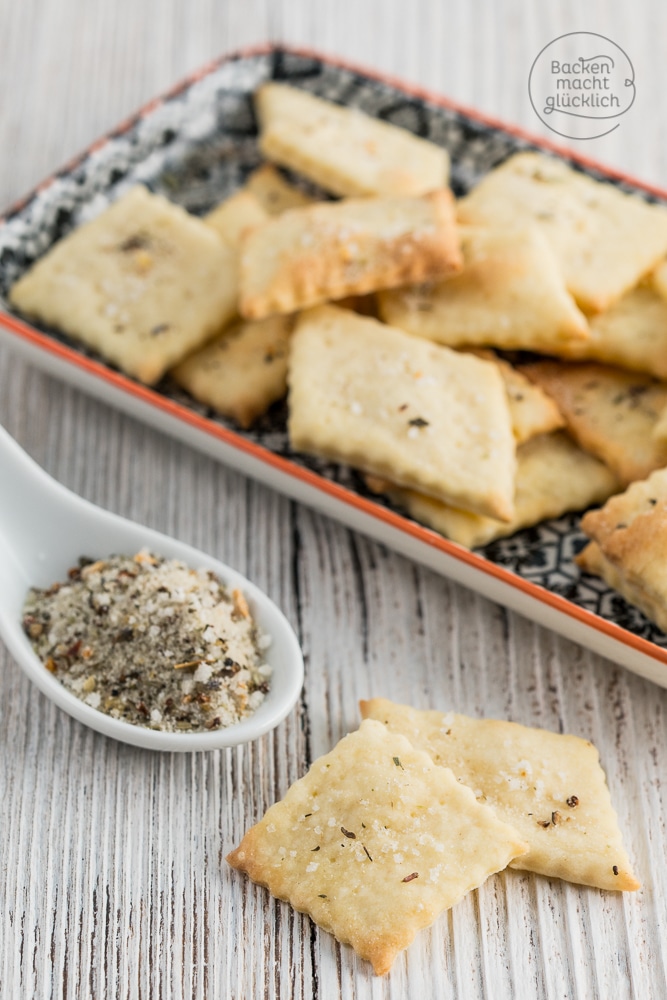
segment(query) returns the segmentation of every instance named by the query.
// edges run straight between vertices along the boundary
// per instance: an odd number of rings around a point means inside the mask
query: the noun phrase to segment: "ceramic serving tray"
[[[167,379],[152,389],[139,384],[55,330],[29,324],[9,309],[5,298],[12,283],[59,238],[97,214],[138,181],[201,215],[240,186],[260,161],[252,99],[254,89],[267,79],[279,79],[401,126],[447,148],[452,160],[452,187],[461,196],[490,169],[521,148],[547,149],[585,172],[652,200],[667,201],[667,192],[656,191],[438,97],[314,53],[268,46],[230,55],[209,66],[153,102],[40,185],[0,220],[0,335],[34,364],[242,471],[380,541],[402,553],[667,687],[667,636],[598,579],[582,575],[572,560],[584,543],[577,515],[546,522],[471,553],[412,521],[399,510],[368,492],[360,476],[349,468],[292,452],[287,438],[285,404],[276,405],[251,431],[244,431],[195,401]]]

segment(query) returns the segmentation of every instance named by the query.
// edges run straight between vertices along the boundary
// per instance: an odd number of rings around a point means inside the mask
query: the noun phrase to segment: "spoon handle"
[[[56,484],[26,453],[4,428],[0,424],[0,534],[13,539],[19,530],[23,532],[25,524],[33,520],[45,507],[47,499],[43,492]],[[48,497],[48,502],[52,503],[54,498]]]

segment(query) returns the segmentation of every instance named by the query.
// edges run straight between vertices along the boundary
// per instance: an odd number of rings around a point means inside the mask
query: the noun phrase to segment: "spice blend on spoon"
[[[166,560],[143,551],[133,556],[116,556],[96,561],[82,559],[68,574],[68,580],[44,590],[32,588],[23,608],[23,626],[37,655],[64,686],[89,706],[123,721],[167,732],[215,730],[236,723],[256,710],[268,692],[271,670],[263,658],[271,640],[256,626],[241,590],[229,590],[215,574],[205,569],[195,570],[176,560]]]

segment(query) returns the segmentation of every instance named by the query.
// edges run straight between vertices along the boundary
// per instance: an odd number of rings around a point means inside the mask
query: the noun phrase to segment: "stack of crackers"
[[[372,963],[376,975],[388,972],[397,954],[444,911],[506,866],[610,890],[633,890],[640,887],[631,870],[596,749],[586,740],[501,721],[474,719],[452,713],[418,710],[379,698],[361,703],[362,725],[312,766],[244,837],[227,862],[311,918]]]
[[[261,150],[267,161],[236,194],[201,219],[138,186],[103,214],[58,243],[10,291],[15,308],[84,342],[130,375],[151,385],[167,374],[198,400],[247,427],[287,392],[290,442],[295,450],[347,463],[364,473],[371,490],[385,495],[419,521],[471,549],[568,511],[584,511],[667,465],[667,369],[667,209],[593,179],[542,153],[520,152],[489,173],[467,197],[456,202],[448,187],[449,158],[444,150],[397,127],[283,84],[267,83],[255,94]],[[284,179],[277,167],[287,167],[334,198],[318,201]],[[546,355],[527,364],[509,364],[507,351]],[[620,564],[605,549],[605,579],[616,579]],[[602,572],[598,561],[587,558],[586,571]]]

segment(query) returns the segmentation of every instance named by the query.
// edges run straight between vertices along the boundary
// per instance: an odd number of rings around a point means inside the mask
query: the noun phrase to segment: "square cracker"
[[[654,471],[646,480],[633,483],[624,493],[611,498],[601,509],[588,512],[582,520],[582,530],[597,543],[597,548],[585,549],[577,561],[582,568],[602,576],[614,589],[618,589],[631,603],[635,604],[663,630],[667,632],[667,468]]]
[[[650,281],[654,289],[663,299],[667,299],[667,260],[662,260],[656,266],[650,276]]]
[[[667,385],[656,382],[648,376],[594,363],[566,363],[545,361],[520,366],[523,372],[552,396],[564,416],[569,430],[581,447],[595,455],[611,468],[623,485],[646,476],[655,469],[667,464],[667,444],[654,436],[653,431],[667,404]]]
[[[459,270],[462,263],[452,197],[445,189],[420,197],[398,197],[355,199],[324,203],[286,212],[250,234],[242,246],[240,312],[247,318],[261,318],[272,313],[292,312],[314,304],[416,281],[433,280]]]
[[[624,574],[622,569],[610,561],[603,553],[597,542],[592,541],[575,557],[575,561],[584,573],[603,579],[611,589],[615,590],[629,603],[637,608],[650,620],[656,623],[663,631],[667,632],[667,609],[665,605],[665,594],[653,594],[637,580],[632,581]]]
[[[367,485],[376,492],[383,493],[400,506],[404,507],[411,517],[467,548],[479,547],[550,518],[557,518],[570,511],[578,511],[603,502],[619,488],[618,480],[603,463],[581,449],[565,434],[557,432],[532,438],[518,448],[514,518],[508,523],[455,508],[418,492],[369,478]]]
[[[475,719],[449,712],[423,711],[378,698],[361,702],[361,716],[383,722],[392,733],[404,735],[417,749],[426,751],[435,763],[451,769],[458,780],[474,791],[478,801],[491,806],[499,818],[513,826],[529,845],[529,851],[512,861],[509,866],[604,889],[633,890],[640,886],[633,876],[596,748],[588,740],[499,720]]]
[[[227,861],[316,922],[371,963],[378,976],[388,972],[397,954],[411,943],[417,932],[525,850],[524,842],[488,808],[477,803],[472,792],[459,784],[449,770],[434,765],[428,755],[371,719],[345,738],[328,754],[316,760],[306,775],[290,787],[284,799],[270,808],[261,821],[247,832],[238,848],[227,855]]]
[[[270,164],[264,164],[251,174],[246,183],[246,190],[256,198],[267,215],[272,216],[280,215],[285,211],[293,208],[304,207],[313,203],[315,199],[306,194],[283,178],[280,172]]]
[[[264,223],[270,217],[260,202],[250,190],[241,189],[221,203],[204,217],[204,221],[216,230],[223,239],[238,252],[243,235],[250,230]]]
[[[667,208],[648,203],[637,196],[624,193],[612,184],[596,181],[559,160],[538,152],[523,152],[513,156],[488,174],[459,205],[460,222],[480,225],[511,226],[530,221],[539,225],[557,256],[567,287],[582,308],[589,312],[601,312],[636,285],[667,253]]]
[[[10,289],[10,302],[15,308],[84,342],[130,375],[150,385],[158,381],[166,370],[221,329],[235,313],[235,262],[233,252],[211,228],[176,205],[138,185],[107,210],[60,241]]]
[[[472,352],[477,356],[494,362],[498,367],[506,388],[513,431],[517,444],[522,444],[534,437],[557,430],[565,426],[565,420],[553,400],[537,385],[533,383],[521,372],[507,361],[499,357],[492,350],[478,349]]]
[[[590,336],[584,340],[568,342],[554,347],[552,353],[564,358],[575,360],[594,360],[634,371],[644,372],[660,379],[667,379],[667,300],[661,296],[649,282],[643,282],[622,297],[605,312],[593,316],[589,318]]]
[[[393,195],[418,195],[441,187],[448,183],[449,157],[445,150],[401,128],[373,118],[356,109],[342,107],[291,86],[272,82],[261,87],[254,97],[260,125],[260,149],[268,159],[295,170],[334,194],[342,196]]]
[[[506,349],[526,349],[549,353],[562,344],[583,340],[588,336],[588,324],[566,288],[557,261],[545,237],[534,224],[520,228],[460,227],[464,266],[461,272],[436,284],[400,288],[380,293],[378,297],[381,317],[387,322],[413,333],[452,347],[473,346],[495,346]]]
[[[295,449],[321,455],[416,489],[462,507],[508,520],[513,516],[515,447],[505,389],[497,367],[492,363],[433,344],[347,310],[324,305],[301,314],[292,341],[288,374],[290,440]]]
[[[294,321],[292,316],[276,316],[257,321],[240,321],[227,328],[224,332],[198,351],[190,355],[171,371],[172,377],[196,399],[226,416],[232,417],[244,428],[248,428],[276,401],[286,394],[287,361],[290,336]]]

